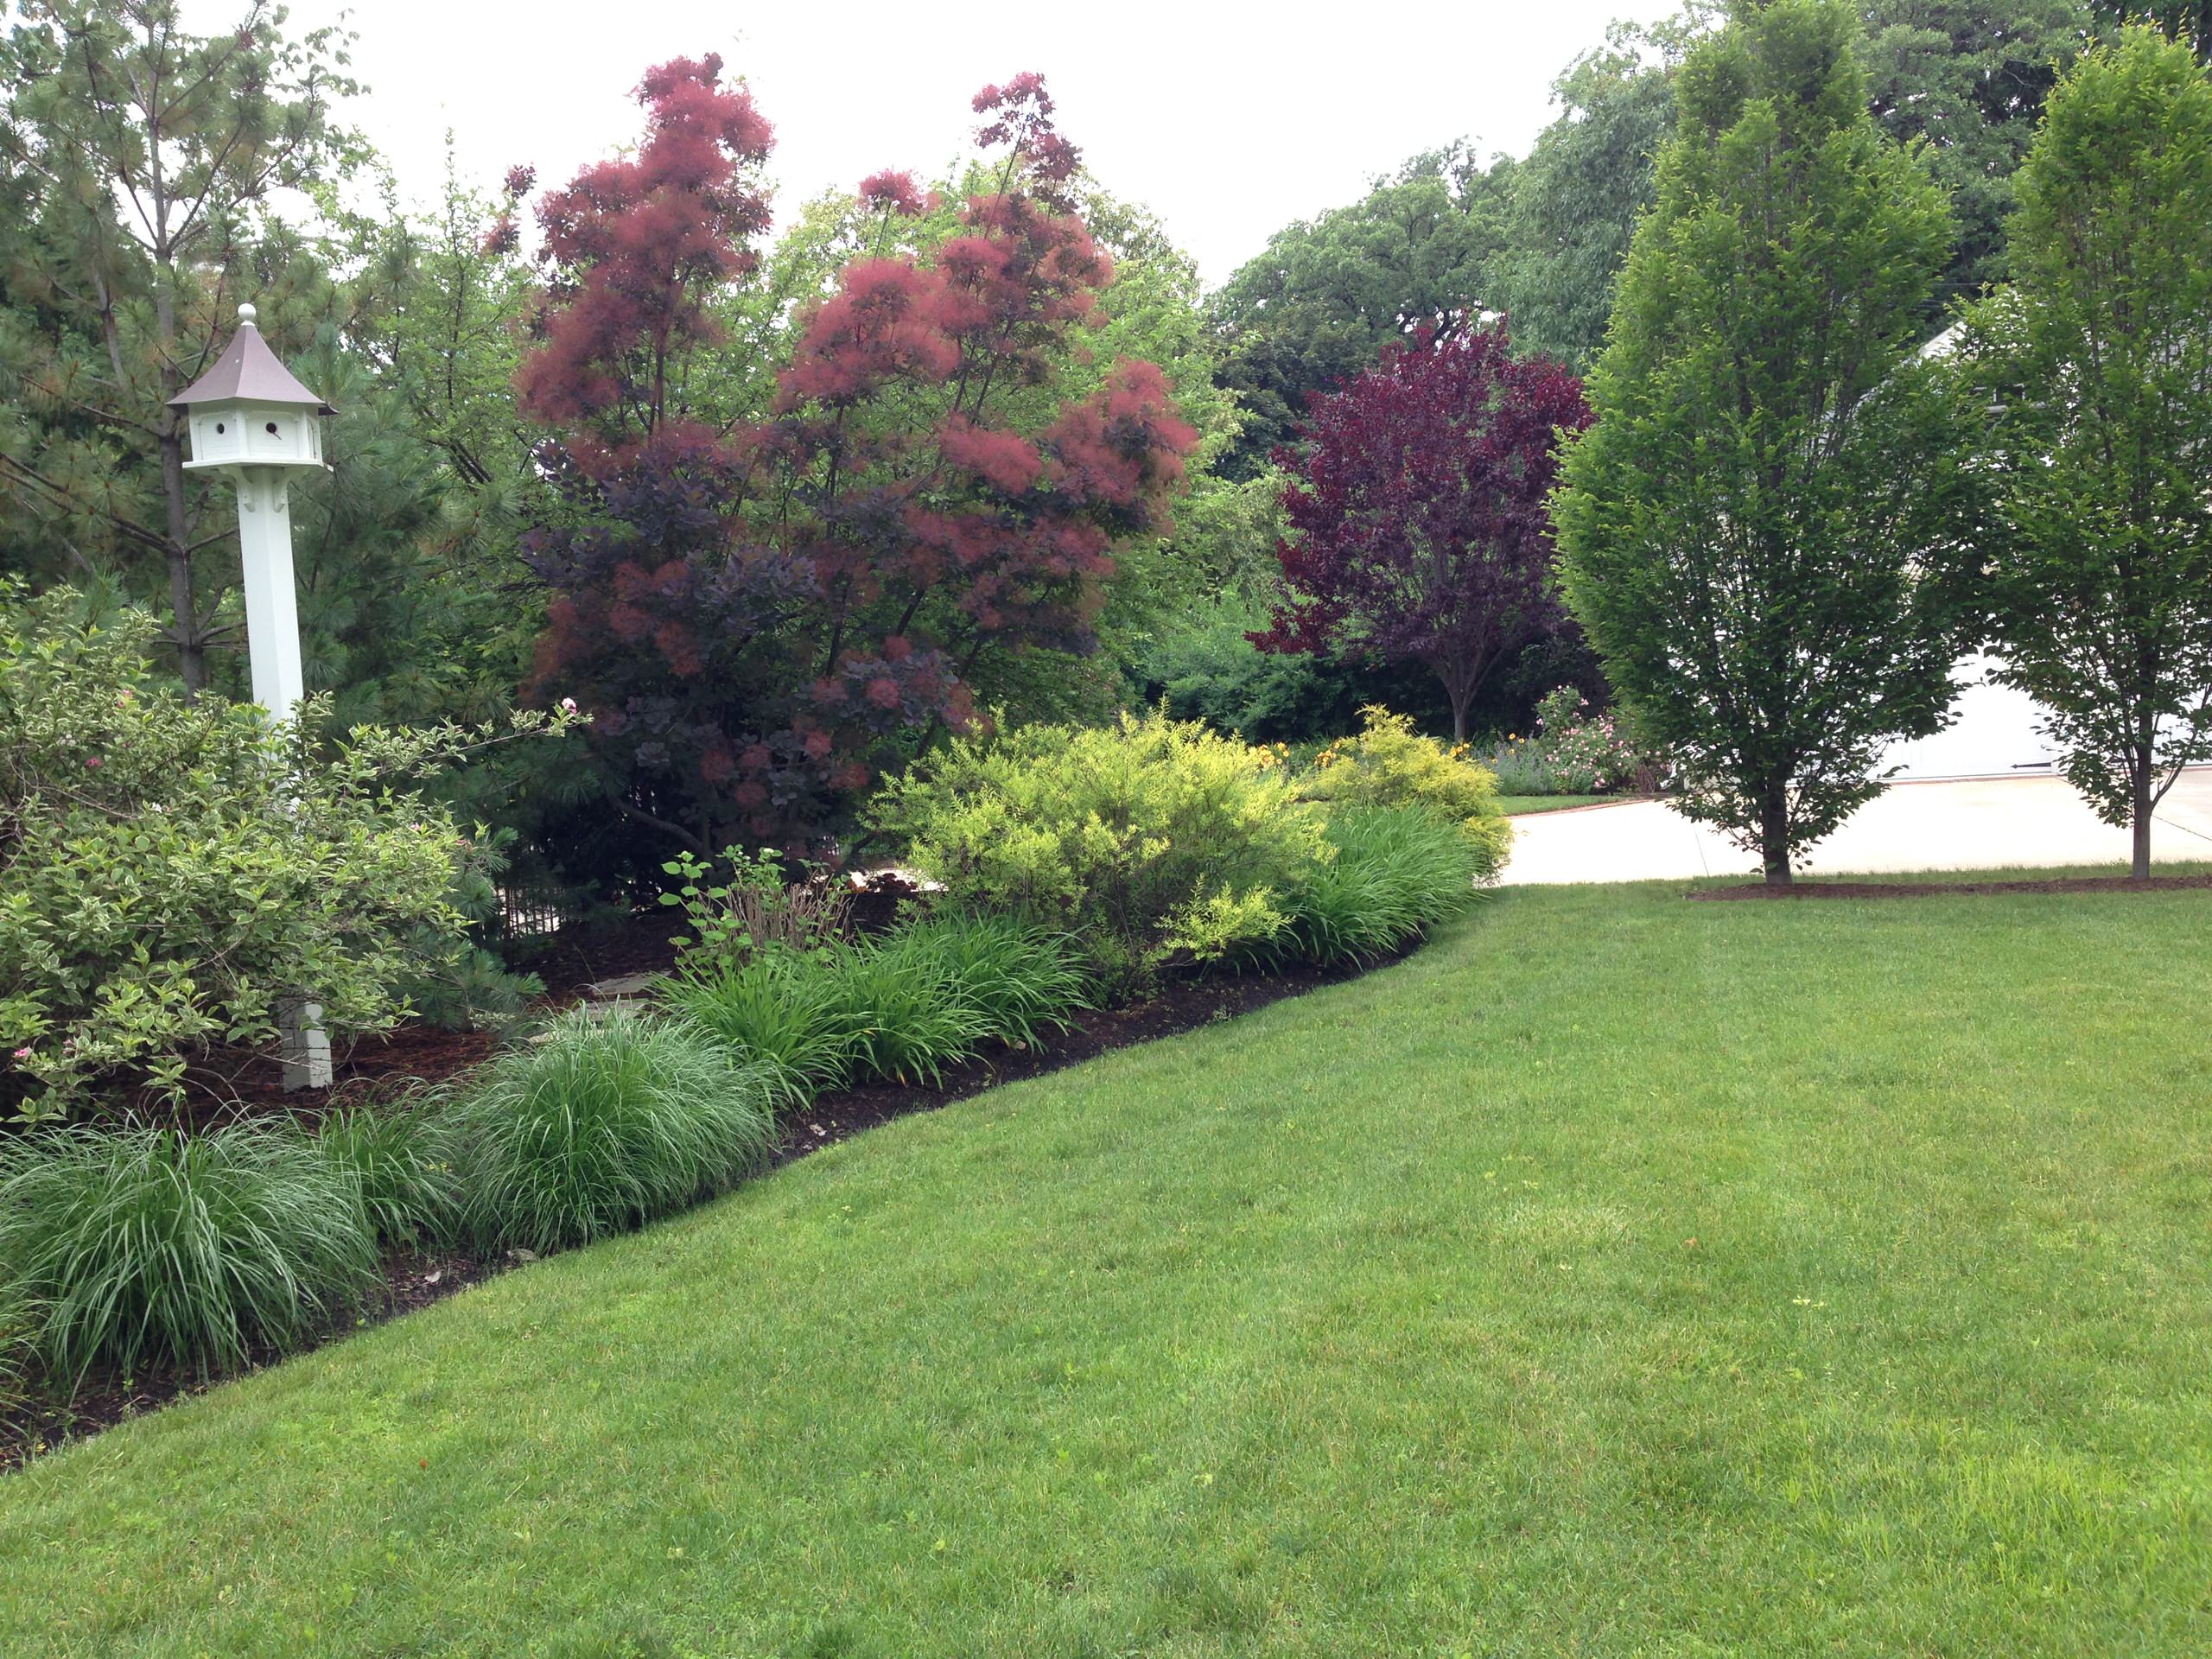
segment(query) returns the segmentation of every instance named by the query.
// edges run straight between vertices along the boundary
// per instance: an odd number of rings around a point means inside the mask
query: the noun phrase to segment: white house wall
[[[2024,693],[1989,683],[1986,676],[1995,659],[1980,655],[1962,660],[1952,671],[1958,689],[1953,723],[1935,735],[1896,745],[1885,755],[1883,766],[1902,766],[1895,778],[1904,780],[2042,773],[2051,772],[2052,751],[2037,730],[2039,705]]]

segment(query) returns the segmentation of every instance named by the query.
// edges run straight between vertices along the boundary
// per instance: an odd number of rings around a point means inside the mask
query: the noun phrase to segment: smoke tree
[[[1552,542],[1546,503],[1554,480],[1559,433],[1584,426],[1588,416],[1576,378],[1549,359],[1515,359],[1503,321],[1438,340],[1422,330],[1410,348],[1387,347],[1382,363],[1313,405],[1302,454],[1279,449],[1275,459],[1294,474],[1282,496],[1291,532],[1278,546],[1283,598],[1269,630],[1251,636],[1266,651],[1362,653],[1384,661],[1419,662],[1437,676],[1452,708],[1455,739],[1466,738],[1468,709],[1484,677],[1511,653],[1557,626],[1560,617],[1551,580]]]
[[[1758,851],[1769,883],[1788,884],[1793,859],[1880,790],[1873,771],[1885,747],[1943,723],[1960,632],[1943,553],[1956,540],[1961,474],[1955,403],[1918,355],[1923,319],[1950,245],[1950,218],[1923,158],[1885,139],[1868,116],[1851,10],[1836,0],[1781,0],[1740,10],[1726,30],[1694,50],[1678,75],[1678,134],[1662,155],[1657,203],[1630,245],[1607,346],[1588,383],[1597,421],[1568,450],[1555,506],[1567,594],[1621,697],[1674,755],[1686,789],[1679,806]]]
[[[2152,814],[2184,764],[2212,757],[2212,501],[2205,482],[2212,436],[2212,81],[2185,47],[2133,29],[2116,48],[2094,51],[2056,92],[2019,181],[2022,206],[2013,232],[2014,286],[1977,308],[1960,354],[1983,397],[2001,410],[1988,443],[2003,531],[1990,546],[1988,580],[2004,680],[2037,698],[2069,778],[2107,821],[2132,825],[2133,875],[2149,876]]]
[[[524,409],[561,433],[543,459],[563,480],[572,512],[531,536],[526,557],[553,593],[537,677],[546,695],[573,695],[592,710],[610,801],[629,817],[702,852],[735,838],[787,840],[829,823],[878,772],[941,731],[969,729],[977,718],[969,680],[988,652],[1087,648],[1120,542],[1161,533],[1195,432],[1180,419],[1161,371],[1134,359],[1103,370],[1084,396],[1055,395],[1113,269],[1071,207],[1077,150],[1056,129],[1042,79],[1028,73],[977,94],[978,143],[1004,155],[957,213],[957,232],[924,251],[901,234],[931,203],[909,175],[887,170],[862,182],[866,244],[805,315],[798,343],[765,410],[715,412],[716,297],[750,270],[766,205],[752,181],[769,129],[712,57],[657,68],[640,88],[648,131],[634,158],[595,167],[538,208],[552,267],[538,348],[518,379]]]

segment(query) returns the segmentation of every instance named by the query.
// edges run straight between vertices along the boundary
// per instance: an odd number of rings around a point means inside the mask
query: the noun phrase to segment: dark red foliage
[[[677,358],[719,337],[704,304],[711,292],[754,270],[758,257],[746,244],[770,224],[770,201],[754,175],[772,146],[772,130],[744,90],[721,84],[721,59],[711,54],[702,60],[677,59],[650,70],[636,92],[647,111],[646,135],[633,156],[587,167],[566,188],[546,194],[537,208],[550,278],[540,327],[542,344],[526,358],[517,379],[523,412],[549,425],[581,425],[594,431],[615,461],[643,442],[671,416],[671,369]],[[533,175],[518,168],[508,175],[510,189]]]
[[[976,720],[969,677],[989,651],[1090,650],[1117,541],[1166,531],[1168,504],[1196,438],[1155,365],[1122,360],[1092,393],[1017,426],[1012,394],[1049,384],[1069,360],[1113,270],[1063,193],[1076,153],[1054,130],[1041,79],[1027,75],[977,99],[1007,156],[992,188],[966,202],[957,232],[925,260],[904,253],[856,257],[810,315],[766,418],[720,433],[683,417],[657,388],[712,374],[706,296],[752,268],[742,240],[766,222],[766,205],[733,182],[766,148],[767,129],[741,96],[719,92],[712,60],[666,66],[646,78],[649,134],[636,162],[590,168],[539,209],[556,270],[544,340],[520,385],[525,410],[565,434],[544,460],[574,504],[569,522],[532,534],[525,557],[554,593],[536,674],[542,696],[574,696],[594,715],[594,742],[620,766],[616,805],[707,850],[736,839],[789,841],[836,818],[843,802],[919,739]],[[884,171],[863,182],[864,207],[904,216],[925,205],[910,175]]]
[[[858,189],[861,200],[869,206],[906,216],[915,216],[925,210],[926,200],[909,172],[885,169],[864,178]]]
[[[1249,636],[1262,649],[1283,652],[1357,651],[1389,661],[1420,661],[1437,674],[1453,708],[1456,735],[1465,738],[1467,708],[1485,676],[1508,655],[1560,623],[1548,498],[1555,479],[1559,432],[1581,429],[1592,419],[1575,376],[1543,357],[1514,359],[1503,321],[1439,340],[1424,333],[1334,395],[1314,399],[1303,452],[1278,449],[1274,459],[1295,475],[1282,496],[1293,534],[1277,545],[1287,600],[1267,632]]]

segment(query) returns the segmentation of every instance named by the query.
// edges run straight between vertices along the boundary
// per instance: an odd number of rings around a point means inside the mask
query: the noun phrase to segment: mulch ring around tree
[[[1046,1046],[1026,1050],[999,1046],[947,1071],[935,1085],[878,1084],[824,1094],[786,1116],[767,1164],[777,1167],[897,1117],[938,1109],[1004,1084],[1058,1070],[1111,1051],[1227,1020],[1403,958],[1414,946],[1370,963],[1169,980],[1143,1003],[1085,1012]],[[0,1471],[211,1385],[194,1373],[155,1370],[128,1377],[111,1368],[94,1367],[72,1393],[55,1388],[13,1409],[0,1408]],[[351,1316],[304,1346],[314,1347],[424,1306],[537,1257],[524,1251],[491,1256],[460,1249],[394,1251],[383,1263],[384,1281]],[[444,1076],[489,1054],[493,1042],[484,1034],[404,1027],[389,1042],[360,1044],[341,1070],[340,1093],[358,1102],[394,1097],[425,1070]],[[305,1107],[257,1078],[242,1103],[246,1111],[274,1113],[284,1100],[304,1120],[330,1109],[327,1100]],[[250,1370],[286,1357],[271,1351],[255,1355]]]
[[[1926,897],[1950,895],[2035,894],[2117,892],[2137,893],[2212,888],[2212,874],[2152,876],[2143,880],[2129,877],[2079,877],[1996,881],[1887,883],[1866,881],[1796,881],[1784,887],[1754,884],[1691,889],[1684,896],[1698,901],[1771,900]]]

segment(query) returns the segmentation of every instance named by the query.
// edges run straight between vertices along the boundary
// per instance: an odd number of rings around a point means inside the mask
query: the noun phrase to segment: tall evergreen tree
[[[2094,52],[2056,92],[2021,177],[2022,207],[2014,232],[2015,286],[1977,308],[1961,354],[1974,380],[2005,410],[1991,437],[2000,522],[1989,572],[2005,679],[2043,703],[2068,776],[2108,821],[2133,825],[2133,874],[2149,876],[2152,813],[2183,765],[2212,757],[2212,505],[2205,471],[2212,449],[2212,81],[2186,47],[2135,29],[2113,49]]]
[[[1872,770],[1885,745],[1941,726],[1959,632],[1928,553],[1948,536],[1960,495],[1952,400],[1917,358],[1925,308],[1950,246],[1950,217],[1923,159],[1884,137],[1868,113],[1853,10],[1840,0],[1744,3],[1727,29],[1692,52],[1678,76],[1678,133],[1662,156],[1656,207],[1639,227],[1624,270],[1608,345],[1587,386],[1597,422],[1569,448],[1555,505],[1567,594],[1621,696],[1673,753],[1687,786],[1681,808],[1758,850],[1769,883],[1788,884],[1794,858],[1880,789]]]
[[[302,346],[329,313],[329,284],[296,238],[264,211],[272,194],[308,186],[359,152],[331,116],[332,99],[353,89],[343,75],[346,37],[327,29],[287,39],[281,10],[257,0],[233,29],[205,37],[187,30],[175,0],[28,0],[0,45],[0,147],[26,222],[5,280],[11,326],[1,330],[0,500],[39,525],[38,544],[61,552],[79,578],[156,576],[171,616],[168,635],[188,690],[208,683],[207,651],[226,633],[218,613],[226,582],[201,556],[229,537],[226,492],[184,472],[183,421],[168,401],[207,367],[228,336],[236,302],[251,297],[280,350]]]

